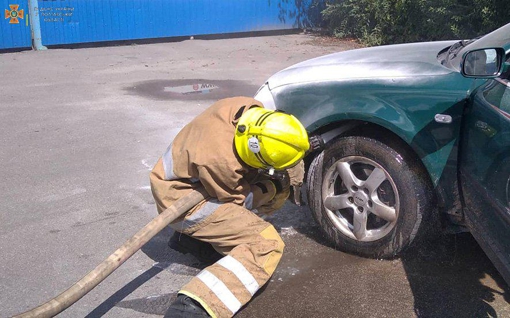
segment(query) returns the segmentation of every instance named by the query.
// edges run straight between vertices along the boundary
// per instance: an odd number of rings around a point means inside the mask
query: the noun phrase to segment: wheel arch
[[[330,123],[313,131],[309,135],[319,136],[324,143],[324,148],[339,138],[343,137],[356,135],[375,139],[394,148],[418,165],[419,169],[423,172],[423,176],[434,190],[434,198],[441,207],[446,199],[437,188],[433,187],[433,182],[429,171],[424,163],[420,158],[415,149],[400,136],[387,128],[374,123],[362,120],[347,120]],[[305,158],[307,174],[312,160],[320,153],[316,150]]]

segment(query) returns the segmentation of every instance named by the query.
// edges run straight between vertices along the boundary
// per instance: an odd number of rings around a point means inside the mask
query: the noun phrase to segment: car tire
[[[432,190],[423,167],[415,157],[402,150],[395,149],[375,139],[358,136],[340,137],[312,160],[307,177],[308,199],[312,213],[329,240],[340,250],[365,257],[374,258],[392,258],[409,246],[424,229],[424,218],[432,207]]]

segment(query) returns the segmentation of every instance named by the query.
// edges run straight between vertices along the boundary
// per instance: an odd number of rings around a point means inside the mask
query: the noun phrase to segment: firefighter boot
[[[223,256],[214,249],[211,244],[201,241],[189,236],[179,232],[174,232],[168,243],[169,247],[178,252],[184,254],[191,254],[202,263],[209,265],[214,263],[223,257]]]
[[[191,298],[185,295],[179,294],[176,300],[172,303],[163,318],[206,318],[210,317],[200,304]]]

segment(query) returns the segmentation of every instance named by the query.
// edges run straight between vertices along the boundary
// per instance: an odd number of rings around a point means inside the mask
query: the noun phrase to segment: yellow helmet
[[[254,107],[245,112],[239,120],[234,139],[236,150],[241,159],[247,164],[252,167],[259,168],[280,170],[294,166],[304,157],[305,153],[310,147],[307,133],[305,129],[298,119],[291,115],[282,112],[269,110],[259,107]]]

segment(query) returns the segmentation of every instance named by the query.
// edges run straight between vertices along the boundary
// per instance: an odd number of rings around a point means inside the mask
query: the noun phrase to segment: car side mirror
[[[464,55],[461,67],[461,72],[463,76],[471,78],[497,78],[503,71],[505,52],[503,48],[487,48],[485,49],[479,49],[466,52]]]

